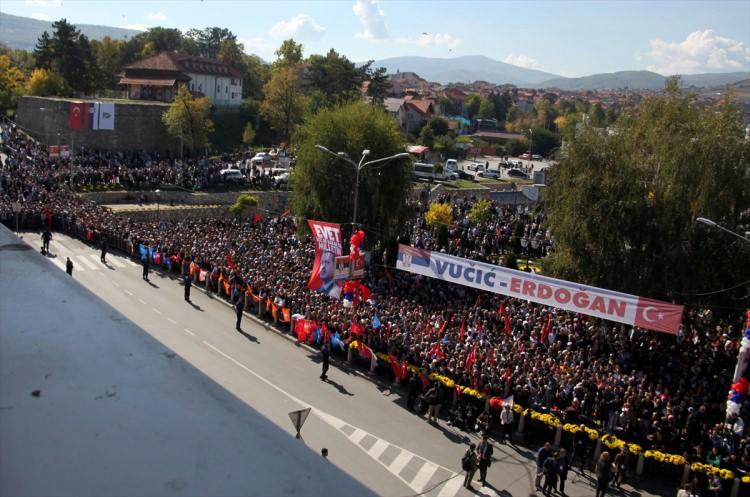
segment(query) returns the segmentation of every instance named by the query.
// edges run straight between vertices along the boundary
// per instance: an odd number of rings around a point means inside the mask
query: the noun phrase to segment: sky
[[[3,0],[0,4],[1,12],[45,20],[65,18],[73,23],[115,26],[144,30],[156,26],[185,29],[215,26],[226,27],[236,34],[248,53],[254,53],[269,61],[275,60],[274,52],[283,40],[291,37],[303,44],[305,55],[326,52],[332,48],[356,62],[408,55],[447,58],[468,55],[483,55],[520,66],[569,77],[624,70],[651,70],[665,75],[716,72],[750,71],[750,1],[561,1],[475,1],[405,0],[273,1],[174,0],[170,1],[118,0]]]

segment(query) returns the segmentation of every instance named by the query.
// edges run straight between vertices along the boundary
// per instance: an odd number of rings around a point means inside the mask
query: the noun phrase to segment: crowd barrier
[[[247,285],[228,281],[222,276],[213,282],[209,272],[193,261],[188,264],[143,245],[137,245],[116,235],[107,234],[108,247],[118,250],[139,261],[147,254],[153,262],[152,268],[158,268],[167,273],[183,276],[189,274],[195,285],[234,304],[238,298],[244,298],[244,310],[270,324],[279,332],[295,336],[298,341],[319,347],[325,339],[332,344],[331,354],[352,364],[366,367],[373,375],[391,375],[397,384],[404,381],[410,372],[419,376],[426,387],[428,382],[437,382],[450,393],[446,398],[453,404],[458,400],[473,401],[496,417],[499,411],[501,397],[489,395],[466,386],[456,385],[452,379],[411,364],[401,363],[393,355],[374,350],[356,336],[345,342],[328,335],[319,327],[300,327],[299,323],[306,324],[305,320],[293,319],[292,311],[289,307],[276,304],[270,296],[261,294]],[[731,471],[700,462],[689,462],[684,456],[648,449],[593,428],[585,427],[588,437],[595,446],[592,455],[595,460],[604,448],[617,451],[625,447],[636,459],[633,463],[637,475],[648,471],[661,474],[679,472],[683,484],[693,472],[711,475],[718,474],[722,479],[733,482],[729,496],[750,495],[750,475],[738,476]],[[567,423],[554,413],[513,403],[515,418],[514,425],[516,434],[523,434],[531,427],[545,435],[554,437],[554,446],[572,446],[572,438],[581,428],[580,423]],[[101,234],[85,228],[79,223],[72,223],[67,218],[53,216],[53,227],[95,246],[100,243]],[[46,226],[40,216],[22,215],[19,221],[19,230],[39,230]],[[15,229],[15,218],[7,217],[0,220],[11,229]],[[652,469],[645,465],[652,464]]]

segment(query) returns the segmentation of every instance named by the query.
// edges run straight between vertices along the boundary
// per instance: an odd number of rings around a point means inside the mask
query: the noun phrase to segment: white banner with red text
[[[401,244],[398,253],[397,268],[405,271],[507,296],[530,301],[549,306],[656,331],[677,334],[681,323],[683,306],[553,278],[502,267],[427,250],[423,250]]]

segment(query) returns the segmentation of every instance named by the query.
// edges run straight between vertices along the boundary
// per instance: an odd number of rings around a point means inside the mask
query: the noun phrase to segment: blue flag
[[[382,325],[380,320],[378,316],[376,315],[374,315],[372,319],[372,327],[375,329],[379,329],[381,326]]]
[[[141,244],[140,243],[138,247],[139,253],[139,258],[143,261],[148,254],[148,248]]]
[[[340,347],[343,351],[345,347],[345,345],[341,340],[341,338],[339,332],[336,332],[335,334],[330,337],[331,346],[334,347]]]

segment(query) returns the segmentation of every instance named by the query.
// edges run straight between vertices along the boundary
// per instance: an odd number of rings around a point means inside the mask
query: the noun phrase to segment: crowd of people
[[[8,126],[3,127],[3,151],[7,156],[0,173],[0,219],[12,219],[12,203],[20,202],[23,215],[52,219],[56,226],[73,226],[125,241],[131,248],[143,244],[207,270],[206,285],[215,289],[220,276],[232,284],[232,298],[247,288],[298,315],[322,324],[345,341],[357,339],[369,347],[492,396],[513,397],[516,403],[555,414],[569,422],[586,424],[648,448],[684,455],[687,459],[729,469],[740,475],[750,475],[750,437],[745,427],[746,416],[725,420],[726,394],[731,381],[742,331],[740,321],[730,322],[715,317],[710,310],[688,309],[677,337],[621,325],[397,271],[385,264],[388,255],[376,254],[363,282],[372,291],[370,300],[352,308],[327,295],[310,291],[306,285],[314,257],[313,243],[298,239],[295,219],[284,215],[267,215],[250,223],[233,218],[185,220],[160,227],[154,222],[133,222],[74,194],[70,187],[85,182],[129,181],[133,186],[172,182],[190,187],[210,177],[217,166],[196,162],[179,170],[155,156],[116,154],[99,155],[57,163],[48,160],[46,150]],[[514,250],[511,237],[520,235],[538,240],[541,252],[551,243],[543,214],[493,203],[487,222],[471,222],[469,214],[477,198],[443,196],[432,201],[450,205],[454,220],[445,233],[427,224],[424,205],[414,202],[415,221],[402,233],[413,245],[473,259],[496,262]],[[428,386],[414,378],[408,380],[410,408],[417,408],[424,389],[435,388],[436,401],[451,422],[467,429],[494,430],[502,426],[500,413],[485,412],[485,406],[468,396],[456,398],[453,391],[439,384]],[[509,333],[498,309],[502,306],[512,325]],[[143,161],[144,167],[130,167],[134,161]],[[552,332],[541,333],[549,321]]]

